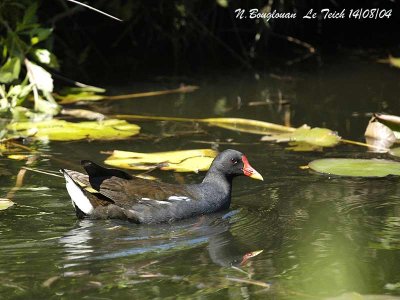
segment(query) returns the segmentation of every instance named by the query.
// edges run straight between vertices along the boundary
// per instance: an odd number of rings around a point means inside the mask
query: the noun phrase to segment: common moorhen
[[[66,181],[66,187],[70,196],[78,218],[83,218],[87,216],[94,219],[124,219],[136,223],[153,223],[166,222],[218,211],[229,207],[231,201],[232,179],[240,175],[245,175],[255,179],[263,180],[262,176],[250,165],[245,155],[235,150],[225,150],[214,159],[202,183],[181,185],[164,183],[134,177],[120,170],[102,167],[88,160],[80,161],[88,175],[80,173],[76,171],[61,169]]]

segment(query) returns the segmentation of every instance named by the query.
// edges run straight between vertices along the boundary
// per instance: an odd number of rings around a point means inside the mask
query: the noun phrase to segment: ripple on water
[[[99,260],[103,260],[120,258],[155,252],[165,254],[188,248],[194,248],[205,245],[213,236],[223,233],[229,230],[230,226],[230,221],[225,214],[213,214],[176,222],[170,224],[142,225],[130,224],[126,222],[112,221],[106,221],[106,228],[103,221],[82,220],[77,225],[77,227],[66,233],[63,237],[59,239],[59,243],[64,247],[66,253],[65,258],[66,261],[76,261]]]

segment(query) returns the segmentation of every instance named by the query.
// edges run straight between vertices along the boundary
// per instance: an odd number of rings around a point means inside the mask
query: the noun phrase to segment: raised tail
[[[81,219],[88,215],[89,215],[93,212],[94,208],[88,196],[88,192],[84,190],[83,184],[81,185],[73,179],[69,173],[75,171],[66,170],[61,168],[60,171],[64,176],[66,181],[66,188],[71,198],[74,207],[76,212],[77,217]]]

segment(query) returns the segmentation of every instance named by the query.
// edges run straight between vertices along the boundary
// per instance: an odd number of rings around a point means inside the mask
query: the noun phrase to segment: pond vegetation
[[[0,210],[2,219],[0,243],[3,279],[0,285],[0,293],[12,299],[31,298],[78,297],[84,293],[87,298],[171,298],[262,299],[278,297],[282,299],[400,299],[400,277],[398,273],[400,254],[399,176],[400,172],[399,154],[400,122],[398,107],[399,58],[393,55],[364,53],[354,58],[336,58],[317,74],[301,67],[280,74],[256,71],[249,54],[256,56],[257,42],[253,39],[248,56],[227,44],[195,13],[197,4],[160,2],[173,11],[170,16],[174,26],[164,28],[155,20],[146,32],[162,32],[178,57],[184,43],[196,31],[205,40],[215,40],[247,72],[222,75],[215,83],[212,79],[182,80],[171,79],[172,85],[150,84],[151,89],[114,86],[104,81],[106,89],[69,80],[71,87],[57,77],[67,56],[55,56],[55,19],[46,26],[40,20],[39,2],[6,0],[0,3],[1,49],[0,86]],[[207,170],[217,153],[226,148],[241,148],[262,173],[266,181],[250,187],[239,181],[230,211],[170,224],[143,226],[114,221],[76,221],[58,169],[62,167],[77,169],[79,160],[89,158],[148,179],[184,183],[199,182],[199,172]],[[131,11],[156,10],[144,2],[134,8],[134,1],[118,2],[107,5],[111,12],[124,12],[130,29],[146,20],[146,15],[134,19]],[[315,55],[316,51],[312,45],[286,36],[284,40],[304,50],[298,58],[286,60],[286,66],[292,66]],[[211,12],[225,10],[231,5],[229,1],[213,1]],[[250,28],[260,35],[268,25],[261,22]],[[83,59],[94,41],[88,41],[89,45],[79,56]],[[365,79],[370,80],[371,88],[365,90]],[[184,38],[174,34],[184,31]],[[63,13],[72,14],[69,6]],[[237,30],[235,35],[239,40],[242,36]]]

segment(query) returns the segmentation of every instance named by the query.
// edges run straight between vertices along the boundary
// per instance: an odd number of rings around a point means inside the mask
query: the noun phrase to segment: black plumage
[[[225,150],[215,158],[203,181],[198,184],[172,184],[148,180],[132,176],[121,170],[105,168],[87,160],[81,162],[87,174],[65,169],[61,170],[67,181],[67,189],[73,202],[78,218],[88,217],[98,219],[114,218],[119,219],[125,219],[137,223],[152,223],[167,222],[213,212],[229,208],[231,200],[232,182],[233,178],[240,175],[245,175],[257,179],[262,179],[261,175],[252,168],[243,154],[235,150]]]

